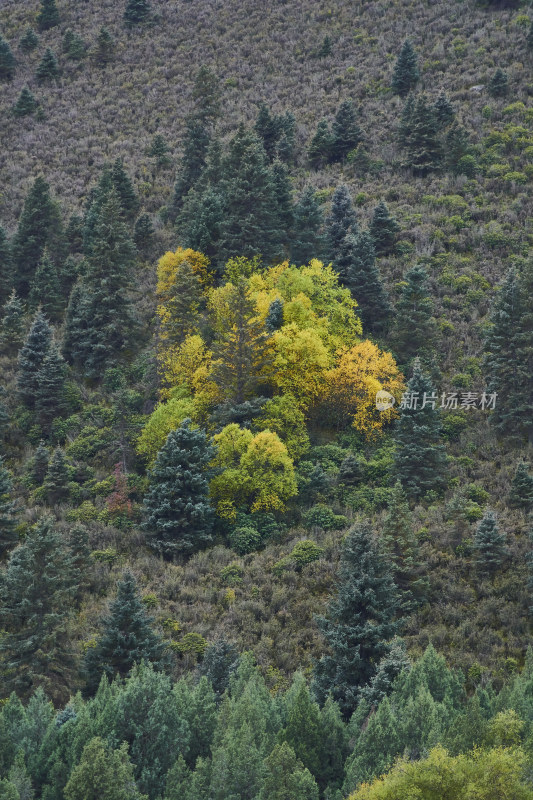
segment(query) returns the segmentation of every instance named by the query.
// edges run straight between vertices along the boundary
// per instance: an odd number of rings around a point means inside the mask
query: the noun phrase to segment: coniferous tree
[[[466,168],[465,163],[463,158],[471,153],[471,144],[468,132],[461,126],[456,123],[454,123],[447,132],[444,144],[444,156],[446,165],[454,174],[461,174]]]
[[[38,387],[38,375],[52,342],[52,330],[46,318],[40,309],[35,316],[29,333],[19,354],[18,363],[18,393],[21,400],[29,408],[33,408]]]
[[[86,56],[86,45],[82,37],[78,34],[68,29],[65,33],[63,38],[62,49],[68,59],[76,61],[80,61]]]
[[[277,160],[272,167],[272,175],[276,204],[276,213],[280,230],[283,234],[282,239],[284,246],[288,246],[288,242],[294,221],[294,209],[292,199],[292,186],[288,175],[288,171],[286,167],[281,161]]]
[[[125,218],[130,221],[134,220],[139,208],[139,202],[132,183],[124,167],[122,159],[117,158],[113,164],[111,171],[111,180],[120,201],[121,208]]]
[[[398,141],[401,147],[405,147],[408,136],[411,128],[411,124],[415,103],[415,94],[411,92],[408,96],[402,111],[398,128]]]
[[[322,44],[317,54],[319,58],[327,57],[332,54],[333,49],[331,40],[329,36],[330,35],[326,35],[323,40]]]
[[[400,228],[395,218],[391,215],[385,202],[382,199],[375,208],[369,228],[369,232],[373,240],[376,255],[386,255],[392,252],[395,244],[397,234]]]
[[[148,0],[128,0],[126,6],[123,17],[124,20],[127,25],[132,26],[146,22],[151,17],[151,7]]]
[[[26,52],[30,52],[34,50],[37,46],[39,42],[39,38],[35,32],[32,27],[28,27],[23,35],[20,40],[19,45],[22,50]]]
[[[428,276],[426,270],[420,265],[416,265],[406,272],[403,286],[395,309],[396,315],[394,333],[394,340],[397,351],[404,363],[417,354],[422,354],[430,351],[434,344],[436,333],[434,319],[432,315],[433,303],[428,291]]]
[[[37,67],[35,75],[38,83],[40,84],[57,79],[60,73],[57,60],[52,50],[48,46],[38,66]]]
[[[187,336],[196,332],[199,319],[203,295],[200,280],[188,261],[183,261],[176,272],[176,277],[164,305],[168,311],[168,317],[164,329],[169,345],[182,343]]]
[[[396,62],[393,74],[391,87],[393,92],[403,97],[407,95],[411,89],[415,86],[419,79],[418,58],[410,41],[406,40],[403,45]]]
[[[257,796],[258,800],[319,800],[319,790],[313,776],[297,757],[294,751],[286,741],[275,746],[271,753],[265,760],[265,775],[260,793]]]
[[[220,84],[218,78],[209,67],[202,65],[196,75],[192,95],[195,105],[193,115],[205,125],[209,127],[213,127],[220,115],[220,108],[221,104],[220,97]]]
[[[102,26],[98,34],[96,41],[96,48],[94,54],[94,61],[98,66],[103,67],[109,63],[113,59],[114,53],[114,40],[109,31],[106,27]]]
[[[131,572],[125,572],[118,584],[116,597],[110,604],[108,615],[101,621],[103,633],[94,646],[88,650],[85,659],[84,670],[87,677],[86,690],[88,694],[95,694],[103,674],[110,680],[117,676],[126,677],[134,665],[144,660],[156,666],[160,666],[165,646],[161,638],[153,629],[152,619],[147,613],[140,597],[136,581]]]
[[[337,257],[334,262],[334,268],[339,274],[343,283],[349,288],[359,307],[358,312],[363,323],[363,330],[375,333],[379,333],[386,329],[392,312],[387,293],[382,283],[375,261],[375,256],[372,236],[367,232],[363,232],[356,236],[349,234],[345,237]]]
[[[418,501],[431,491],[441,492],[446,484],[446,457],[444,448],[440,443],[441,422],[437,396],[429,378],[422,373],[419,359],[415,359],[413,374],[407,385],[405,396],[405,404],[396,427],[395,438],[396,445],[395,462],[396,473],[408,497]]]
[[[298,266],[309,263],[310,259],[323,257],[324,247],[324,238],[322,231],[324,220],[323,214],[312,187],[310,186],[303,191],[294,209],[294,221],[291,240],[290,257],[291,261]]]
[[[68,499],[70,492],[69,484],[70,478],[70,473],[64,451],[58,446],[54,451],[50,460],[44,482],[44,487],[45,493],[48,503],[52,506],[64,502]]]
[[[532,19],[529,26],[528,33],[526,39],[527,46],[529,50],[533,50],[533,21]]]
[[[171,164],[171,160],[168,154],[169,152],[169,148],[167,142],[161,134],[156,134],[153,139],[150,147],[148,151],[148,155],[155,159],[157,168],[163,168],[167,167]]]
[[[128,755],[128,746],[125,741],[118,749],[111,749],[100,737],[94,737],[85,746],[82,753],[80,762],[74,766],[64,789],[64,796],[66,800],[147,800],[147,795],[141,795],[136,786],[133,775],[133,767]]]
[[[288,693],[286,701],[286,722],[278,737],[289,744],[300,761],[316,778],[320,772],[322,737],[323,733],[319,706],[311,696],[303,676],[299,674],[294,677],[292,686]]]
[[[176,554],[189,554],[200,549],[212,540],[213,513],[208,497],[209,462],[213,459],[214,449],[208,443],[205,432],[191,428],[191,420],[185,420],[179,427],[168,435],[165,444],[159,452],[151,474],[151,487],[144,501],[145,517],[145,528],[149,534],[152,547],[168,558]]]
[[[392,692],[396,678],[405,670],[409,670],[410,662],[406,652],[405,641],[399,637],[395,637],[390,644],[390,650],[380,661],[377,670],[370,683],[362,692],[362,698],[371,706],[378,706],[381,701]]]
[[[178,225],[183,241],[185,245],[206,255],[212,263],[221,265],[218,261],[219,243],[222,223],[224,216],[224,199],[220,192],[209,186],[203,191],[190,190],[184,202]]]
[[[48,30],[58,25],[60,21],[60,18],[56,3],[56,0],[40,0],[40,7],[37,19],[37,23],[40,31]]]
[[[330,160],[333,138],[328,120],[322,120],[318,123],[316,132],[308,148],[308,158],[311,165],[317,169],[321,168]]]
[[[530,467],[528,463],[524,461],[520,461],[517,465],[513,479],[511,489],[509,496],[509,506],[517,508],[522,508],[528,512],[533,506],[533,475],[530,474]]]
[[[89,583],[90,568],[91,562],[88,531],[84,526],[78,523],[70,531],[69,536],[70,568],[74,582],[77,587],[76,594],[76,599],[79,605],[81,600],[82,592],[88,587]]]
[[[265,321],[265,329],[270,334],[282,327],[283,323],[283,309],[284,305],[282,300],[276,298],[270,305]]]
[[[224,693],[229,686],[230,678],[235,672],[239,664],[239,653],[235,645],[223,639],[219,639],[206,648],[202,661],[199,667],[199,673],[207,678],[217,697],[221,698]]]
[[[3,657],[5,686],[25,695],[38,686],[42,686],[53,696],[60,685],[72,677],[73,659],[68,640],[67,624],[75,585],[69,567],[69,555],[51,517],[45,517],[30,530],[21,544],[12,551],[6,569],[0,576],[0,600],[3,623],[7,631],[0,641],[0,653]]]
[[[49,432],[55,419],[64,415],[67,409],[66,387],[67,367],[57,345],[52,342],[37,375],[37,386],[35,398],[35,408],[41,425],[45,431]]]
[[[13,491],[13,483],[11,474],[4,465],[2,456],[0,454],[0,559],[18,542],[18,536],[16,528],[19,509],[16,502],[12,497]]]
[[[350,192],[347,186],[343,184],[336,189],[333,195],[330,213],[326,220],[326,228],[325,233],[327,241],[329,258],[334,261],[339,255],[346,236],[350,233],[357,234],[358,230],[355,213],[353,206]]]
[[[37,109],[39,104],[27,86],[21,90],[21,91],[16,103],[13,107],[13,112],[14,116],[19,117],[27,116],[33,114]]]
[[[0,389],[0,442],[5,435],[10,423],[10,415],[6,406],[4,400],[6,393],[2,386]]]
[[[257,134],[261,139],[265,150],[270,160],[274,159],[276,152],[276,147],[280,133],[279,126],[279,117],[271,115],[269,108],[265,103],[261,103],[256,121],[254,127]]]
[[[145,252],[149,249],[152,243],[155,231],[152,221],[149,215],[143,212],[136,221],[134,229],[134,243],[140,251]]]
[[[206,165],[206,159],[210,142],[209,130],[203,121],[194,117],[189,117],[186,121],[186,129],[183,144],[183,153],[174,190],[172,205],[174,216],[178,214],[189,191],[199,180]]]
[[[62,348],[62,354],[67,361],[78,368],[83,366],[85,349],[84,344],[90,321],[89,307],[90,301],[90,295],[82,281],[78,281],[72,289],[66,311]]]
[[[0,331],[0,343],[3,350],[9,354],[17,352],[23,341],[24,329],[24,314],[22,304],[14,289],[4,307],[2,321]]]
[[[332,125],[332,138],[330,152],[330,161],[337,162],[344,160],[350,151],[352,150],[362,141],[363,137],[359,126],[357,120],[356,112],[352,101],[344,101],[339,108]]]
[[[11,80],[14,76],[15,72],[16,62],[10,47],[8,43],[0,33],[0,80]]]
[[[508,91],[508,78],[507,73],[500,68],[498,68],[491,78],[488,84],[488,92],[493,97],[503,97],[507,95]]]
[[[434,104],[434,110],[435,116],[440,128],[443,129],[449,126],[453,122],[455,115],[454,108],[445,92],[441,91]]]
[[[362,522],[355,525],[349,532],[343,545],[336,595],[329,605],[327,617],[319,619],[319,624],[332,655],[326,655],[315,665],[313,688],[318,699],[322,704],[329,694],[337,701],[345,717],[349,717],[356,707],[362,690],[370,681],[375,673],[379,660],[388,653],[390,648],[387,643],[397,632],[400,623],[395,619],[398,606],[397,594],[389,565],[368,523]]]
[[[36,450],[30,466],[30,473],[32,484],[37,487],[42,485],[48,472],[49,460],[49,452],[43,440],[41,440]]]
[[[51,320],[57,322],[60,316],[63,305],[60,282],[57,267],[52,261],[46,249],[42,256],[30,286],[30,292],[29,297],[30,305],[34,308],[40,306],[43,313]]]
[[[476,552],[476,566],[480,573],[491,576],[500,569],[508,552],[505,544],[506,540],[505,533],[500,531],[497,521],[496,516],[492,510],[488,509],[479,523],[477,527],[474,539],[474,548]]]
[[[4,305],[8,299],[14,283],[13,269],[13,265],[11,247],[4,228],[0,224],[0,307]]]
[[[424,176],[433,171],[440,169],[442,164],[442,146],[438,134],[438,127],[433,108],[429,105],[426,98],[422,95],[415,102],[411,112],[408,129],[405,133],[404,144],[406,151],[406,158],[404,166],[411,168],[416,175]]]

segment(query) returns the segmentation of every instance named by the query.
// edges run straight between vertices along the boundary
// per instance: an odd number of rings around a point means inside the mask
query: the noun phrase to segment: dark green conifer
[[[41,440],[36,450],[30,466],[30,474],[32,483],[36,488],[42,485],[48,472],[49,460],[49,451],[43,440]]]
[[[456,123],[454,123],[447,132],[444,144],[444,151],[445,163],[449,170],[455,174],[464,174],[465,164],[463,158],[471,153],[472,147],[469,135],[465,128]]]
[[[34,50],[37,46],[39,42],[39,38],[35,32],[31,27],[28,27],[23,35],[20,40],[19,45],[21,49],[25,52],[30,52]]]
[[[415,101],[410,117],[408,130],[405,134],[404,144],[406,152],[405,166],[412,169],[416,175],[424,176],[433,171],[440,169],[442,165],[442,146],[438,134],[438,127],[433,108],[428,103],[426,98],[423,94]]]
[[[217,698],[221,698],[228,687],[231,676],[235,673],[239,663],[239,653],[235,645],[223,639],[219,639],[206,648],[202,661],[199,667],[199,673],[207,678],[215,693]]]
[[[322,230],[324,223],[324,219],[321,207],[316,198],[312,187],[308,186],[300,196],[294,210],[294,221],[291,241],[290,256],[291,262],[298,266],[309,263],[310,259],[323,257],[325,246]]]
[[[124,167],[122,159],[117,158],[113,164],[111,171],[111,181],[118,195],[124,216],[127,220],[132,221],[138,212],[139,206],[139,202],[134,190],[133,185]]]
[[[265,760],[265,775],[260,793],[257,796],[258,800],[319,800],[319,789],[311,773],[297,757],[294,751],[287,742],[276,745],[270,754]]]
[[[11,246],[4,228],[0,224],[0,307],[4,305],[9,298],[13,285],[14,280],[13,271],[13,264]]]
[[[64,415],[68,406],[66,390],[67,367],[56,343],[52,342],[37,375],[37,386],[35,398],[35,407],[40,424],[45,431],[49,432],[54,420]]]
[[[11,80],[14,76],[15,72],[16,62],[8,42],[4,38],[0,33],[0,80]]]
[[[0,558],[3,558],[8,551],[18,542],[18,536],[16,528],[17,522],[17,515],[20,510],[16,502],[13,498],[13,482],[11,474],[4,465],[2,456],[0,454]]]
[[[68,28],[63,37],[62,48],[63,52],[68,59],[76,61],[80,61],[86,56],[86,45],[82,37],[78,34],[69,29]]]
[[[37,23],[40,31],[48,30],[58,25],[60,21],[60,18],[56,3],[56,0],[40,0],[40,7],[37,19]]]
[[[415,94],[411,92],[408,96],[404,106],[400,117],[400,121],[398,129],[398,141],[401,147],[405,147],[411,127],[415,103]]]
[[[209,462],[213,459],[214,450],[208,443],[205,432],[192,428],[190,420],[185,420],[177,429],[171,432],[159,453],[150,476],[151,486],[144,502],[145,516],[145,528],[149,534],[152,548],[169,558],[176,554],[189,554],[207,545],[212,539],[213,514],[208,495]]]
[[[23,87],[17,100],[17,101],[13,107],[13,114],[17,117],[21,117],[33,114],[38,109],[38,104],[28,87]]]
[[[0,342],[3,351],[11,355],[19,349],[23,341],[24,335],[24,314],[23,307],[14,289],[11,294],[3,309],[3,315],[0,330]]]
[[[491,78],[488,84],[488,91],[491,96],[496,98],[506,96],[508,92],[508,75],[500,68],[498,68]]]
[[[30,293],[29,297],[30,305],[34,309],[39,306],[48,319],[57,322],[61,314],[63,303],[61,287],[57,267],[52,261],[46,249],[42,256],[30,286]]]
[[[116,749],[111,748],[106,741],[97,736],[89,740],[84,746],[79,763],[74,766],[64,789],[64,800],[146,800],[147,795],[141,795],[136,785],[134,778],[133,766],[128,755],[128,745],[125,741]]]
[[[329,259],[334,260],[339,256],[345,238],[349,233],[357,234],[358,230],[355,213],[352,202],[350,191],[346,185],[342,184],[335,191],[333,195],[330,213],[326,220],[326,228],[325,233],[327,242]]]
[[[530,465],[524,461],[520,461],[517,465],[513,479],[511,489],[509,496],[509,506],[517,508],[521,508],[528,512],[533,506],[533,475],[530,474]]]
[[[134,665],[146,660],[156,666],[160,665],[165,646],[161,638],[154,630],[152,624],[153,620],[147,613],[141,599],[135,578],[131,572],[127,571],[118,583],[116,596],[110,605],[108,615],[101,621],[102,633],[95,646],[88,649],[85,660],[84,669],[87,681],[86,690],[88,694],[95,694],[103,674],[111,681],[115,676],[126,677]]]
[[[338,256],[333,263],[343,283],[349,288],[359,307],[357,311],[363,323],[363,331],[377,333],[382,332],[388,325],[392,311],[386,291],[375,263],[375,256],[372,236],[367,232],[363,232],[355,236],[349,233],[342,243]]]
[[[219,80],[209,67],[202,65],[195,77],[195,81],[192,93],[192,97],[195,105],[193,116],[211,129],[214,126],[220,115],[221,102],[220,97],[221,93]]]
[[[397,233],[400,228],[395,218],[391,215],[385,202],[382,199],[375,208],[369,228],[369,232],[373,240],[376,255],[387,255],[393,251]]]
[[[83,367],[83,363],[85,348],[85,343],[90,321],[89,306],[91,297],[82,281],[78,281],[72,289],[66,311],[62,347],[63,356],[68,362],[78,368]]]
[[[38,387],[38,375],[52,342],[52,330],[44,314],[39,310],[35,316],[28,335],[19,354],[18,363],[18,394],[23,403],[29,408],[33,408]]]
[[[270,159],[273,160],[276,153],[276,147],[280,133],[279,126],[278,117],[271,115],[269,108],[265,103],[261,103],[256,121],[254,127],[257,134],[262,141],[265,151]]]
[[[533,50],[533,20],[531,20],[529,25],[528,32],[526,39],[526,43],[529,50]]]
[[[35,75],[38,83],[40,84],[56,80],[59,76],[60,72],[57,60],[52,50],[48,47],[45,52],[38,66],[37,67]]]
[[[114,40],[109,31],[106,27],[102,26],[98,34],[96,42],[96,48],[94,52],[94,61],[98,66],[103,67],[112,61],[114,54]]]
[[[324,119],[318,123],[316,132],[308,148],[308,158],[311,165],[316,169],[320,169],[329,161],[331,154],[333,138],[328,121]]]
[[[434,345],[436,333],[435,321],[432,315],[433,309],[433,302],[428,290],[428,275],[425,269],[420,265],[415,265],[406,273],[401,292],[395,309],[396,315],[394,333],[394,342],[395,348],[403,363],[407,363],[409,359],[418,354],[429,353]]]
[[[70,531],[68,540],[70,555],[70,562],[69,566],[76,588],[76,598],[79,604],[83,592],[89,584],[90,569],[91,563],[88,531],[84,526],[78,523]]]
[[[10,415],[8,409],[6,405],[5,400],[6,393],[3,387],[0,387],[0,441],[2,440],[6,433],[9,427],[10,421]]]
[[[454,108],[445,92],[441,91],[436,100],[433,107],[436,119],[440,128],[443,129],[449,126],[453,122],[455,115]]]
[[[224,200],[222,194],[209,186],[205,191],[198,191],[191,189],[186,196],[177,226],[184,245],[201,252],[207,256],[213,265],[217,265],[219,269],[223,266],[218,257],[220,236],[224,212]]]
[[[186,121],[186,129],[183,144],[183,153],[174,190],[172,208],[174,216],[178,214],[189,191],[197,183],[206,165],[206,161],[210,140],[209,130],[204,122],[193,117],[189,117]]]
[[[169,148],[167,142],[161,134],[156,134],[153,139],[150,147],[148,151],[149,156],[155,159],[157,168],[163,168],[167,167],[171,164],[171,160],[168,154],[169,152]]]
[[[272,333],[282,327],[283,323],[283,301],[278,298],[276,298],[270,305],[265,321],[265,328],[268,333]]]
[[[351,150],[352,150],[362,141],[363,137],[359,126],[357,122],[357,115],[352,101],[344,101],[339,107],[332,125],[332,139],[330,151],[330,160],[334,162],[343,161]]]
[[[369,706],[377,707],[382,700],[391,693],[396,679],[404,670],[408,670],[410,666],[410,662],[406,652],[406,648],[404,640],[399,637],[394,637],[390,645],[390,650],[379,662],[378,668],[369,685],[362,691],[362,696]]]
[[[491,576],[500,569],[508,553],[506,545],[506,534],[500,531],[495,514],[492,510],[487,509],[482,519],[477,526],[476,533],[474,539],[474,548],[476,552],[476,565],[478,570],[482,574]]]
[[[134,229],[134,243],[141,252],[146,253],[152,244],[155,232],[155,229],[149,214],[145,213],[140,215],[136,221]]]
[[[281,161],[276,160],[272,167],[272,176],[276,201],[276,210],[280,231],[282,231],[282,240],[284,245],[288,247],[288,242],[294,221],[294,208],[292,200],[292,186],[289,177],[287,168]]]
[[[184,261],[177,270],[176,279],[170,291],[166,305],[169,312],[169,319],[165,327],[165,331],[169,338],[169,344],[181,344],[187,336],[196,332],[199,319],[199,315],[203,297],[201,284],[197,275],[193,270],[188,261]]]
[[[151,7],[148,0],[127,0],[126,7],[123,16],[125,23],[129,26],[137,25],[148,21],[151,16]]]
[[[393,74],[391,87],[393,92],[403,97],[408,95],[409,91],[415,86],[419,79],[418,58],[410,41],[406,40],[403,45],[396,62]]]
[[[323,40],[322,44],[317,54],[319,58],[327,57],[332,54],[333,49],[331,40],[329,36],[330,35],[326,35]]]
[[[321,716],[319,706],[311,696],[303,676],[299,674],[293,678],[293,684],[286,696],[286,721],[279,738],[289,744],[302,764],[316,777],[320,774],[322,734]]]
[[[69,483],[70,479],[70,471],[66,459],[64,451],[58,446],[54,451],[50,460],[44,483],[44,487],[47,500],[50,506],[56,505],[66,501],[70,493]]]
[[[74,214],[70,216],[65,234],[70,255],[76,255],[81,254],[83,247],[83,219],[79,214]]]

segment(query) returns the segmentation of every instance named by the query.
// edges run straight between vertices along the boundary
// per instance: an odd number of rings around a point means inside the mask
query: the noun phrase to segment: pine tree
[[[506,541],[506,534],[500,531],[497,521],[496,516],[492,510],[488,509],[477,527],[474,539],[474,548],[477,554],[476,559],[476,566],[480,573],[491,576],[500,569],[508,553],[505,543]]]
[[[29,333],[19,354],[18,363],[18,394],[23,403],[29,408],[34,408],[35,398],[38,387],[38,375],[52,342],[52,330],[44,314],[39,310],[35,316]]]
[[[324,249],[324,238],[322,232],[324,221],[322,210],[316,199],[314,189],[310,186],[303,191],[294,209],[294,221],[291,241],[290,256],[291,262],[299,266],[307,263],[314,258],[320,259],[323,255]]]
[[[60,16],[56,4],[56,0],[40,0],[40,9],[37,18],[37,23],[40,31],[48,30],[56,26],[60,23]]]
[[[527,462],[521,461],[517,465],[513,479],[510,493],[509,494],[509,506],[517,508],[522,508],[528,512],[533,506],[533,475],[530,474],[530,467]]]
[[[394,334],[394,340],[397,351],[404,363],[417,354],[429,353],[434,345],[436,333],[435,321],[432,315],[433,303],[429,293],[427,271],[420,265],[415,265],[406,273],[401,293],[395,308],[396,316]]]
[[[406,158],[404,166],[411,168],[416,175],[424,176],[433,171],[440,169],[442,164],[442,147],[438,134],[438,127],[433,108],[428,103],[426,98],[423,94],[415,102],[410,116],[409,127],[405,134],[404,144],[406,151]]]
[[[500,68],[498,68],[491,78],[488,84],[488,92],[493,97],[503,97],[507,95],[508,91],[508,75]]]
[[[165,307],[169,314],[164,326],[165,341],[170,345],[182,343],[187,336],[196,332],[198,324],[203,295],[201,284],[197,275],[188,261],[182,261],[176,273],[176,277],[165,302]]]
[[[30,292],[29,296],[30,306],[34,308],[40,306],[43,313],[51,320],[57,322],[60,318],[63,305],[61,287],[57,267],[52,261],[46,249],[45,249],[30,286]]]
[[[349,188],[343,184],[336,189],[333,195],[330,213],[326,220],[326,228],[325,233],[327,241],[329,258],[334,261],[340,253],[345,238],[349,233],[358,234],[358,228]]]
[[[106,27],[102,26],[98,34],[96,41],[96,48],[94,54],[94,61],[98,66],[103,67],[112,61],[114,54],[114,40],[109,31]]]
[[[312,775],[299,760],[291,747],[286,742],[276,745],[265,761],[265,768],[266,772],[261,790],[257,796],[258,800],[318,800],[319,796],[318,787]]]
[[[336,114],[332,127],[332,139],[330,151],[330,160],[334,162],[343,161],[351,150],[352,150],[362,141],[363,137],[359,126],[357,122],[357,116],[352,101],[344,101],[340,106]]]
[[[387,643],[397,632],[400,623],[395,618],[398,605],[397,595],[389,565],[368,523],[362,522],[355,525],[349,532],[343,545],[336,596],[329,604],[327,617],[317,620],[332,654],[323,656],[315,666],[313,688],[319,702],[323,703],[329,693],[337,701],[345,717],[349,716],[356,707],[362,690],[370,681],[375,673],[379,660],[389,652],[390,647]]]
[[[4,314],[2,320],[0,331],[0,343],[4,351],[11,355],[17,351],[23,342],[24,327],[23,308],[21,303],[14,289],[4,307]]]
[[[407,96],[411,89],[415,86],[419,79],[418,59],[416,54],[410,41],[406,40],[403,45],[396,62],[393,74],[391,87],[393,92],[403,97]]]
[[[52,342],[37,375],[37,388],[35,398],[35,407],[40,424],[45,431],[49,432],[55,419],[65,415],[68,405],[66,395],[66,388],[67,366],[56,344]]]
[[[21,90],[21,91],[16,103],[13,107],[13,112],[14,116],[19,117],[27,116],[33,114],[37,109],[39,104],[27,86]]]
[[[145,517],[145,528],[149,533],[152,547],[167,557],[182,553],[189,554],[200,549],[210,542],[213,523],[213,513],[208,497],[209,462],[213,459],[214,452],[203,431],[193,429],[189,420],[185,420],[178,428],[169,434],[165,444],[158,454],[151,476],[151,487],[144,501]]]
[[[206,165],[206,159],[210,142],[210,136],[208,128],[204,122],[193,117],[189,117],[186,121],[186,128],[183,143],[183,153],[174,190],[172,205],[174,217],[179,213],[188,192],[199,180]]]
[[[17,515],[19,511],[16,501],[12,499],[13,489],[13,483],[11,474],[4,465],[2,456],[0,454],[0,558],[4,557],[8,550],[9,550],[18,542],[18,536],[16,528],[17,522]]]
[[[56,80],[59,76],[60,72],[57,60],[53,52],[50,48],[47,48],[43,56],[41,61],[37,67],[35,75],[38,83],[42,84],[46,82]]]
[[[155,232],[155,229],[150,216],[143,212],[136,221],[134,229],[134,242],[137,248],[144,253],[149,249],[152,244]]]
[[[282,300],[276,298],[270,305],[265,321],[265,329],[270,334],[282,327],[283,323],[283,309],[284,305]]]
[[[113,164],[111,171],[111,180],[119,198],[122,211],[127,220],[132,221],[135,217],[139,208],[139,203],[132,183],[127,173],[126,173],[122,159],[117,158]]]
[[[429,378],[422,373],[419,360],[415,359],[413,374],[407,385],[405,396],[405,403],[395,433],[396,450],[395,457],[395,470],[408,497],[418,501],[431,491],[441,492],[446,484],[446,457],[444,448],[440,443],[441,422],[437,396]]]
[[[14,76],[15,72],[16,62],[10,47],[8,43],[0,33],[0,80],[11,80]]]
[[[316,132],[308,148],[308,159],[311,165],[316,169],[322,168],[329,160],[331,156],[333,137],[327,120],[322,120],[318,123]]]
[[[168,154],[169,152],[169,148],[167,142],[161,134],[156,134],[153,139],[150,147],[148,151],[149,156],[155,159],[157,168],[163,168],[167,167],[171,164],[171,160]]]
[[[391,215],[385,202],[382,199],[374,209],[372,219],[369,228],[369,232],[373,239],[375,252],[378,256],[390,254],[393,250],[397,234],[400,228],[395,218]]]
[[[11,247],[4,228],[0,224],[0,307],[4,305],[8,299],[14,283],[12,254]]]
[[[0,594],[1,614],[6,632],[0,641],[0,653],[3,657],[5,686],[8,692],[11,687],[24,696],[38,686],[42,686],[53,697],[72,677],[73,659],[69,645],[67,625],[71,607],[71,600],[75,587],[69,567],[69,555],[51,517],[44,517],[30,530],[21,544],[12,551],[5,571],[0,574]]]
[[[136,581],[131,572],[125,572],[118,584],[116,597],[110,604],[108,615],[100,622],[103,632],[95,646],[88,649],[85,659],[84,669],[87,678],[86,687],[87,694],[95,694],[103,674],[111,681],[115,676],[126,677],[134,665],[146,660],[156,666],[160,665],[165,646],[161,638],[154,630],[152,625],[153,619],[147,614],[140,597]]]
[[[453,122],[455,115],[454,108],[445,92],[441,91],[436,100],[433,107],[436,119],[441,129],[448,127]]]
[[[43,440],[41,440],[36,450],[33,458],[31,462],[30,472],[32,484],[37,487],[42,485],[48,472],[49,460],[49,452]]]
[[[69,483],[70,479],[70,473],[64,452],[59,446],[54,451],[50,460],[44,483],[44,489],[48,503],[52,506],[65,502],[68,498],[70,493]]]
[[[19,45],[21,49],[25,52],[31,52],[37,47],[39,42],[39,38],[35,32],[31,27],[28,27],[23,35],[20,40]]]
[[[82,753],[80,762],[73,768],[68,781],[64,789],[64,796],[66,800],[147,800],[146,795],[141,795],[136,787],[133,775],[133,768],[128,755],[128,745],[125,741],[118,749],[112,750],[99,736],[91,739],[85,746]]]
[[[123,16],[125,23],[129,26],[131,26],[143,23],[149,20],[151,16],[151,7],[148,0],[128,0],[126,6]]]
[[[341,246],[338,257],[334,260],[334,268],[339,274],[342,282],[349,288],[359,307],[358,312],[363,323],[363,330],[377,334],[387,328],[392,311],[386,290],[385,290],[375,263],[375,256],[372,236],[367,232],[363,232],[356,236],[350,234],[346,236]]]

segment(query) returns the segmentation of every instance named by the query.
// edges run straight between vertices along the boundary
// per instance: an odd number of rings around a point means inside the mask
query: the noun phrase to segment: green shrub
[[[230,545],[238,554],[243,555],[258,549],[261,543],[261,536],[257,529],[251,526],[234,528],[230,534]]]
[[[241,584],[244,571],[240,565],[236,563],[231,563],[222,569],[220,575],[222,582],[229,586],[235,586]]]
[[[200,657],[202,657],[207,647],[208,643],[204,637],[197,633],[193,632],[189,632],[183,636],[181,640],[177,644],[176,648],[181,654],[193,653]]]
[[[300,568],[319,559],[324,552],[324,549],[319,546],[314,542],[310,540],[302,540],[295,545],[289,557],[294,562],[296,566]]]
[[[303,516],[304,525],[309,528],[314,527],[318,527],[324,530],[340,530],[348,525],[348,521],[346,517],[342,515],[336,515],[326,504],[317,504],[307,511]]]
[[[107,548],[103,550],[96,550],[91,552],[91,557],[96,561],[102,563],[106,563],[110,565],[114,564],[118,560],[118,555],[117,551],[113,548]]]
[[[469,484],[465,489],[465,494],[468,499],[480,505],[483,505],[487,503],[491,495],[484,489],[476,484]]]

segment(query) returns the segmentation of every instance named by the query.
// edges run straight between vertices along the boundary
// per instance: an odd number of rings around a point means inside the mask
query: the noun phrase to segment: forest
[[[525,0],[370,0],[278,0],[266,6],[249,0],[4,0],[0,14],[0,800],[533,800],[533,282],[531,181],[533,177],[533,13]]]

